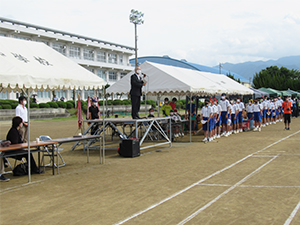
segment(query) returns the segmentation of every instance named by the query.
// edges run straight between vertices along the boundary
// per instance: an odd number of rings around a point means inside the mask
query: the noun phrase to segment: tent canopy
[[[296,97],[300,98],[300,93],[296,91],[288,89],[288,90],[285,91],[288,92],[292,97]]]
[[[105,83],[103,79],[92,73],[50,47],[42,43],[35,42],[5,37],[0,37],[0,91],[19,91],[22,89],[26,89],[30,91],[35,90],[55,90],[78,89],[82,90],[93,89],[101,89]]]
[[[253,90],[254,94],[254,98],[260,98],[266,96],[268,96],[269,98],[270,94],[269,93],[256,89],[255,89],[251,87],[250,89]]]
[[[282,93],[281,92],[271,88],[259,88],[258,90],[266,92],[270,94],[270,97],[277,97],[282,95]]]
[[[147,74],[147,85],[143,88],[143,92],[151,95],[164,94],[186,95],[191,93],[199,95],[212,95],[225,93],[230,94],[237,94],[246,95],[253,94],[253,91],[228,77],[227,76],[205,72],[188,69],[148,62],[146,61],[140,66],[144,74]],[[130,71],[127,75],[107,89],[107,93],[112,94],[128,94],[130,90],[130,79],[134,71]]]

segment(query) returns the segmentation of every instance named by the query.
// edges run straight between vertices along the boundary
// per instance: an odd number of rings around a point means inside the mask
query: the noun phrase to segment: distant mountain
[[[285,67],[289,69],[295,69],[300,70],[300,55],[298,56],[291,56],[280,58],[277,60],[261,61],[249,62],[239,63],[237,64],[225,63],[222,65],[224,69],[234,72],[244,77],[249,80],[250,77],[252,81],[252,77],[255,75],[256,71],[257,73],[266,68],[272,66]]]

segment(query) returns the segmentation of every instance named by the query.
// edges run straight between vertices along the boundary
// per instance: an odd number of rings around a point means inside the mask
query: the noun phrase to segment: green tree
[[[226,74],[228,77],[238,82],[239,83],[241,83],[240,79],[237,79],[233,76],[235,75],[233,75],[229,72],[230,73]]]
[[[263,87],[268,88],[272,88],[278,90],[288,90],[286,89],[299,90],[300,88],[300,71],[294,69],[290,70],[284,67],[270,66],[265,69],[261,70],[259,73],[256,73],[253,79],[253,87],[255,88],[259,88]]]

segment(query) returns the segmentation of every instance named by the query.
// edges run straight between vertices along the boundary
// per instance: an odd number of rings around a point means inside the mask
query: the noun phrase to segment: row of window
[[[109,75],[108,79],[109,77],[109,81],[117,81],[117,73],[114,71],[109,71],[109,72],[108,76]],[[107,81],[106,76],[106,75],[105,71],[101,70],[97,70],[97,74],[98,76],[106,81]],[[120,79],[121,79],[128,73],[120,73]]]
[[[91,60],[93,61],[95,60],[101,62],[107,62],[106,55],[105,51],[86,49],[84,47],[83,52],[83,59],[87,60]],[[79,59],[81,59],[81,56],[80,47],[74,46],[69,46],[69,57]],[[66,55],[66,46],[62,44],[57,43],[53,43],[52,46],[52,48],[64,55]],[[107,59],[108,57],[108,63],[117,64],[117,54],[111,53],[109,53]],[[123,65],[124,61],[123,60],[123,55],[119,55],[119,64]],[[96,55],[96,60],[95,58]]]
[[[106,58],[106,52],[98,50],[93,50],[84,48],[83,51],[83,59],[88,60],[94,61],[95,60],[101,62],[106,62],[114,64],[118,64],[117,55],[117,54],[112,53],[108,53]],[[79,59],[81,59],[80,47],[73,46],[69,46],[69,57]],[[67,49],[66,45],[59,43],[53,42],[52,44],[52,48],[64,55],[66,56],[67,54]],[[14,35],[14,38],[26,40],[30,40],[29,38],[20,36]],[[122,65],[124,64],[123,55],[119,55],[119,64]],[[49,42],[41,40],[37,40],[38,42],[42,42],[50,46]],[[0,36],[7,36],[4,34],[0,34]]]

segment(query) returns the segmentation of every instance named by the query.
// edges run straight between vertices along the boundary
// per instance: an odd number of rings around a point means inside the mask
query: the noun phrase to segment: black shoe
[[[287,130],[290,130],[290,128],[287,128]]]
[[[11,179],[5,177],[2,175],[0,175],[0,182],[7,182]]]
[[[38,169],[35,169],[34,171],[33,169],[31,173],[34,174],[41,174],[45,172]]]

